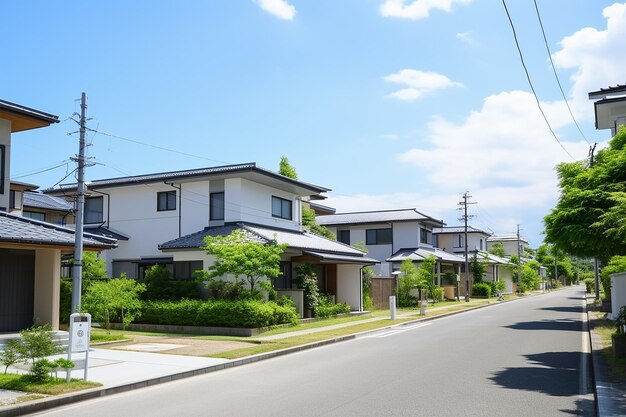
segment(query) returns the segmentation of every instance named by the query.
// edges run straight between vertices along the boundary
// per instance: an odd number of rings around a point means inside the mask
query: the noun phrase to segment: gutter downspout
[[[182,235],[182,184],[181,184],[177,187],[172,183],[168,183],[164,181],[164,184],[168,185],[178,190],[179,190],[178,197],[178,237],[180,238]]]

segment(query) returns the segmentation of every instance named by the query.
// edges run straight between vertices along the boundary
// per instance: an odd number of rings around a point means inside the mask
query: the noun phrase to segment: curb
[[[466,309],[442,314],[436,316],[420,318],[379,328],[302,345],[250,356],[245,358],[237,359],[224,363],[150,379],[106,388],[97,388],[45,398],[17,405],[13,405],[0,408],[0,417],[12,417],[39,412],[50,409],[82,401],[111,395],[191,377],[240,366],[318,347],[355,339],[360,336],[386,329],[403,326],[417,322],[430,321],[500,304],[516,301],[525,298],[516,298],[516,299],[481,305]]]

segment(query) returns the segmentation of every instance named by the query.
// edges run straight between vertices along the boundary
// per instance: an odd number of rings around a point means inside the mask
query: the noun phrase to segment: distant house
[[[10,213],[33,219],[61,225],[74,224],[75,220],[74,215],[74,208],[72,204],[62,198],[44,194],[35,190],[40,188],[36,185],[12,181],[10,183],[10,204],[9,209]]]
[[[499,234],[490,236],[487,240],[487,250],[491,250],[494,244],[499,243],[503,246],[506,256],[509,257],[513,255],[518,256],[518,249],[519,247],[519,252],[523,257],[524,252],[524,248],[529,247],[529,242],[524,238],[514,233],[509,234]]]
[[[465,230],[464,226],[448,226],[433,229],[433,233],[436,238],[436,243],[438,247],[445,251],[456,254],[464,254],[465,250]],[[487,239],[492,235],[480,229],[468,226],[467,235],[467,248],[468,252],[479,251],[483,251],[487,249]]]
[[[488,267],[484,278],[482,279],[486,282],[494,282],[500,280],[505,283],[505,293],[511,293],[515,290],[513,282],[513,273],[512,269],[516,265],[511,263],[508,259],[497,256],[486,251],[475,251],[477,257],[482,260],[488,263]]]
[[[50,323],[54,329],[58,329],[59,317],[60,273],[61,253],[73,251],[74,231],[55,225],[7,213],[22,204],[21,193],[27,191],[30,185],[22,183],[13,188],[10,179],[10,152],[13,133],[48,126],[59,121],[56,116],[0,99],[0,332],[12,332],[21,330],[30,326],[36,321],[43,323]],[[114,240],[85,235],[84,242],[85,250],[98,251],[116,246]]]
[[[295,265],[302,263],[311,263],[317,271],[320,290],[334,293],[338,301],[348,303],[353,310],[361,310],[361,267],[377,262],[358,249],[304,231],[301,223],[302,205],[323,198],[327,188],[292,179],[259,167],[254,163],[241,164],[96,180],[89,182],[85,208],[85,230],[118,239],[119,246],[103,255],[110,275],[119,276],[123,273],[130,277],[142,280],[147,269],[156,264],[164,265],[176,279],[190,279],[194,270],[210,268],[214,260],[202,250],[205,236],[227,235],[237,228],[261,241],[275,240],[289,245],[281,262],[282,276],[276,280],[277,290],[295,290]],[[75,192],[77,184],[65,184],[44,192],[59,196]]]
[[[424,214],[414,208],[404,209],[375,211],[340,213],[329,215],[318,216],[317,221],[320,225],[325,226],[335,235],[338,241],[348,245],[363,244],[367,250],[370,257],[379,260],[381,264],[374,266],[375,271],[378,276],[391,276],[394,269],[394,265],[407,251],[428,250],[434,253],[433,229],[444,226],[444,222]]]
[[[611,135],[615,136],[618,126],[626,126],[626,84],[620,85],[619,84],[613,87],[601,88],[600,90],[589,93],[589,99],[595,101],[594,105],[595,115],[595,123],[596,129],[611,129]]]

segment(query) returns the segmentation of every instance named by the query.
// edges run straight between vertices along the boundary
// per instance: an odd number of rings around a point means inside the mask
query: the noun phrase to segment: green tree
[[[280,265],[280,257],[286,248],[287,244],[279,244],[275,241],[264,243],[255,240],[242,230],[234,230],[229,236],[207,236],[205,240],[206,246],[201,248],[208,253],[216,257],[214,264],[210,267],[209,274],[211,278],[220,277],[230,274],[236,277],[244,276],[250,286],[250,290],[254,291],[256,282],[261,279],[268,279],[272,281],[281,274]]]
[[[99,258],[97,252],[85,251],[82,255],[82,278],[102,278],[107,277],[106,270],[106,265],[104,260]]]
[[[319,303],[319,292],[317,280],[317,276],[312,265],[308,264],[301,264],[296,267],[296,279],[298,287],[303,288],[304,308],[310,310],[311,314],[315,317],[315,310]]]
[[[285,156],[281,156],[279,167],[279,174],[280,174],[289,178],[296,180],[298,179],[297,173],[295,169],[289,162],[287,157]]]
[[[418,281],[418,271],[411,259],[405,259],[400,266],[400,273],[398,276],[398,285],[397,289],[398,293],[398,306],[402,307],[413,306],[415,305],[415,297],[412,296],[410,292],[417,287]]]
[[[474,253],[470,261],[469,265],[469,269],[472,274],[474,283],[478,283],[482,282],[485,275],[487,271],[488,263],[485,256],[483,255],[479,258],[477,253]]]
[[[124,327],[131,323],[134,319],[140,315],[141,305],[139,298],[140,294],[146,290],[145,285],[132,279],[119,278],[106,281],[97,281],[88,287],[83,297],[82,308],[91,314],[94,320],[104,326],[107,332],[110,333],[111,324],[111,320],[120,320]]]
[[[492,246],[489,252],[492,254],[503,258],[504,257],[506,256],[506,252],[502,243],[498,242],[497,242],[492,245]]]
[[[308,230],[313,233],[327,238],[335,241],[335,236],[328,228],[317,223],[316,218],[315,211],[309,207],[302,206],[302,225]]]
[[[522,264],[521,279],[518,285],[520,286],[520,290],[524,292],[534,290],[538,288],[541,281],[539,274],[538,276],[539,263],[533,260],[523,265]]]
[[[4,373],[6,374],[9,367],[15,364],[23,361],[23,359],[19,352],[20,348],[20,343],[19,339],[8,339],[0,351],[0,363],[5,366]]]
[[[605,264],[611,256],[626,253],[626,129],[622,128],[610,142],[608,147],[599,151],[592,166],[587,167],[587,161],[560,164],[556,167],[560,183],[560,196],[556,206],[548,215],[544,217],[546,241],[552,243],[569,254],[581,257],[597,257]]]

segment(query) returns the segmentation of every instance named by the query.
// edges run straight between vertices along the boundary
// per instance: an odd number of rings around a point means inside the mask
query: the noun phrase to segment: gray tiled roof
[[[204,236],[216,236],[220,235],[225,236],[230,234],[235,230],[243,230],[252,239],[264,243],[275,239],[279,244],[287,244],[289,248],[312,252],[318,255],[321,253],[345,256],[345,260],[358,260],[366,263],[377,262],[374,260],[366,257],[364,252],[347,245],[310,233],[281,229],[277,229],[257,225],[242,223],[237,223],[216,227],[208,227],[200,231],[159,245],[159,249],[163,250],[182,249],[195,249],[205,245]]]
[[[434,228],[432,232],[434,234],[442,234],[451,233],[453,234],[464,233],[464,226],[449,226],[451,227]],[[490,236],[491,234],[480,229],[475,228],[471,226],[468,226],[468,233],[481,233]]]
[[[403,248],[397,251],[385,261],[392,262],[400,262],[407,258],[416,261],[421,261],[433,255],[440,261],[458,263],[464,262],[464,258],[444,251],[436,248],[419,247],[421,248]]]
[[[437,224],[444,225],[443,221],[426,215],[413,208],[408,209],[387,210],[377,211],[341,213],[331,215],[317,216],[316,219],[319,225],[330,226],[358,224],[367,224],[393,222],[412,221],[423,221],[432,222]]]
[[[320,193],[330,191],[330,189],[292,179],[269,170],[259,167],[254,163],[242,163],[244,164],[229,165],[186,170],[165,172],[133,176],[96,180],[92,181],[87,184],[88,189],[92,189],[158,182],[192,178],[236,173],[253,172],[260,174],[307,189],[316,193]],[[44,190],[45,193],[64,191],[72,191],[77,189],[77,183],[70,184],[62,184],[54,188]]]
[[[600,90],[592,92],[589,93],[589,97],[590,99],[606,97],[606,96],[611,94],[626,93],[626,84],[617,84],[616,86],[605,88],[601,88]]]
[[[29,207],[33,207],[43,209],[54,210],[68,212],[73,210],[73,205],[67,201],[61,198],[44,194],[37,192],[32,192],[26,191],[23,195],[24,199],[23,201],[23,205]]]
[[[511,234],[504,234],[494,235],[490,236],[487,240],[489,242],[494,242],[513,241],[517,241],[518,239],[517,234],[513,233],[509,233]],[[519,240],[522,242],[528,243],[528,241],[524,238],[520,236]]]
[[[49,223],[44,222],[0,212],[0,242],[27,244],[37,244],[59,246],[73,246],[75,239],[75,231]],[[97,248],[106,249],[118,246],[115,240],[96,236],[84,233],[83,245],[88,248]]]

